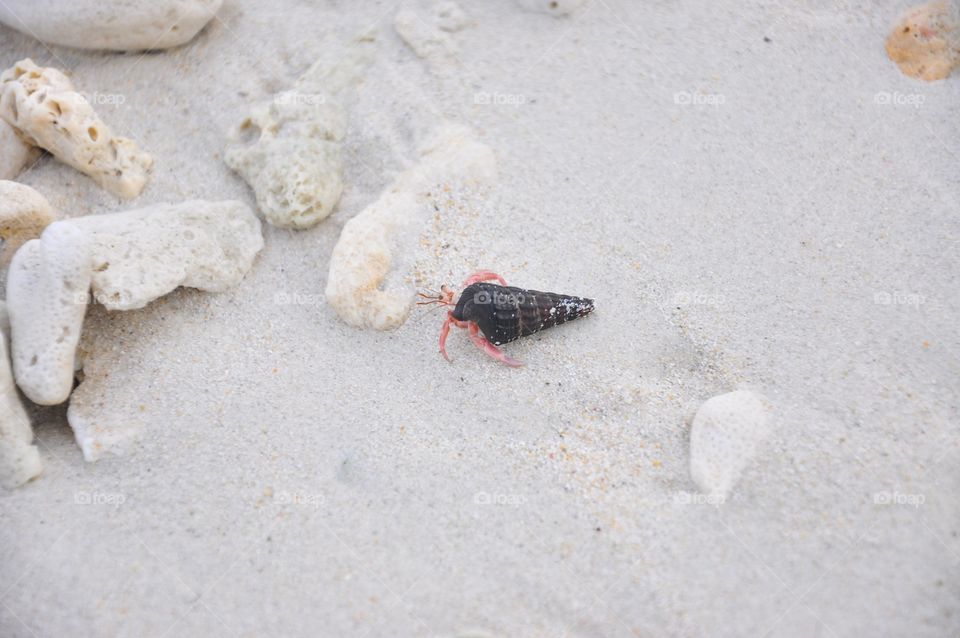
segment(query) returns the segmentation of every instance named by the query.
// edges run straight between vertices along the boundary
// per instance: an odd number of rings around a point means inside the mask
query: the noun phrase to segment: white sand
[[[117,365],[103,370],[103,412],[115,421],[143,422],[142,446],[132,455],[85,464],[60,409],[34,411],[45,475],[0,499],[0,635],[9,636],[562,636],[943,636],[960,634],[960,483],[958,439],[958,78],[930,85],[903,77],[883,51],[888,28],[910,2],[855,3],[840,12],[827,3],[653,2],[596,0],[566,20],[523,11],[511,0],[462,4],[475,24],[455,34],[459,64],[417,59],[391,29],[396,3],[227,1],[214,23],[184,48],[140,57],[51,49],[9,29],[0,30],[3,67],[23,57],[70,69],[80,91],[125,99],[96,109],[116,133],[132,138],[156,158],[155,174],[136,206],[194,198],[255,200],[247,185],[220,161],[226,133],[258,101],[288,86],[318,58],[336,59],[343,45],[365,27],[382,26],[381,51],[349,108],[344,196],[334,216],[308,232],[266,229],[266,247],[245,282],[226,295],[180,291],[135,312],[92,311],[83,341]],[[527,368],[507,370],[478,353],[459,330],[450,337],[451,365],[435,351],[442,314],[423,310],[392,334],[361,331],[342,325],[322,299],[329,257],[341,227],[415,158],[416,139],[442,115],[472,125],[498,155],[500,178],[482,197],[451,192],[418,260],[425,285],[455,284],[476,267],[493,268],[515,284],[597,298],[595,315],[507,347]],[[739,387],[757,389],[775,406],[771,433],[722,508],[704,503],[689,475],[688,421],[704,399]],[[71,216],[131,208],[48,157],[21,178]]]

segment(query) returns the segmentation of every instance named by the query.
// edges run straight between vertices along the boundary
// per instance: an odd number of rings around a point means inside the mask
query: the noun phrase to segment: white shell
[[[12,28],[37,38],[45,43],[77,48],[131,51],[164,49],[188,42],[212,19],[223,0],[3,0],[0,4],[0,22]]]
[[[726,497],[740,477],[741,472],[754,455],[758,444],[767,436],[771,407],[762,397],[749,391],[742,390],[728,393],[711,398],[700,407],[694,418],[690,436],[690,463],[691,477],[703,492]]]

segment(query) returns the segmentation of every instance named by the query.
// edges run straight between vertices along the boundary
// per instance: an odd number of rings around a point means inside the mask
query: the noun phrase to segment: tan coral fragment
[[[41,194],[28,186],[13,181],[0,181],[0,238],[4,242],[0,257],[0,267],[8,264],[19,247],[29,240],[39,237],[43,230],[56,219],[51,206]]]
[[[413,291],[388,281],[396,267],[396,253],[405,249],[397,244],[397,237],[410,229],[422,226],[426,212],[425,194],[436,185],[458,180],[480,183],[492,181],[496,174],[496,160],[491,149],[476,139],[472,131],[461,125],[446,123],[437,128],[422,149],[418,163],[400,174],[378,199],[345,224],[331,257],[326,292],[326,299],[344,322],[356,327],[386,330],[397,328],[405,322],[412,307]]]
[[[47,150],[59,160],[86,174],[106,190],[125,198],[133,198],[140,194],[146,183],[154,161],[150,155],[140,150],[132,140],[115,136],[97,115],[87,100],[75,90],[70,80],[58,69],[37,66],[31,59],[24,59],[0,75],[0,116],[18,132],[24,141]]]

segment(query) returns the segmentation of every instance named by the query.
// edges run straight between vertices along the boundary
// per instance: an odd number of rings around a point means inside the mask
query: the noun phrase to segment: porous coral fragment
[[[16,130],[25,142],[47,150],[60,161],[87,175],[103,188],[123,198],[133,198],[140,194],[145,186],[153,165],[152,157],[139,149],[132,140],[114,135],[106,124],[99,118],[90,104],[74,87],[69,78],[57,69],[37,66],[31,59],[24,59],[0,75],[0,117]]]

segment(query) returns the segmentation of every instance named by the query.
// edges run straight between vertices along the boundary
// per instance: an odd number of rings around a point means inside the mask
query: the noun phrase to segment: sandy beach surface
[[[359,33],[376,30],[375,59],[346,101],[344,194],[332,217],[306,232],[264,226],[265,248],[242,283],[222,295],[181,289],[137,311],[90,310],[82,347],[98,351],[101,413],[142,430],[133,452],[85,463],[61,408],[32,408],[44,475],[0,497],[0,636],[823,636],[954,636],[960,634],[960,434],[958,423],[960,223],[960,80],[927,83],[903,76],[884,52],[884,37],[909,2],[664,2],[592,0],[565,18],[527,11],[511,0],[460,3],[470,20],[445,56],[420,58],[396,34],[392,20],[402,8],[428,16],[430,3],[227,0],[209,26],[184,47],[147,54],[108,54],[45,46],[28,36],[0,27],[3,69],[24,57],[66,70],[116,132],[133,138],[156,158],[152,180],[137,201],[123,202],[48,156],[20,177],[69,217],[197,198],[255,201],[251,189],[222,162],[228,130],[320,59],[335,63]],[[410,286],[456,285],[477,268],[495,269],[511,284],[595,298],[594,315],[504,347],[527,366],[511,370],[482,355],[458,329],[449,336],[450,364],[436,352],[443,311],[420,308],[395,332],[345,326],[323,299],[330,256],[342,228],[413,162],[424,133],[444,120],[466,124],[497,154],[498,178],[479,190],[444,183],[415,253],[396,256],[414,271]],[[690,420],[705,399],[740,388],[764,395],[774,408],[771,432],[724,503],[708,500],[690,479]]]

